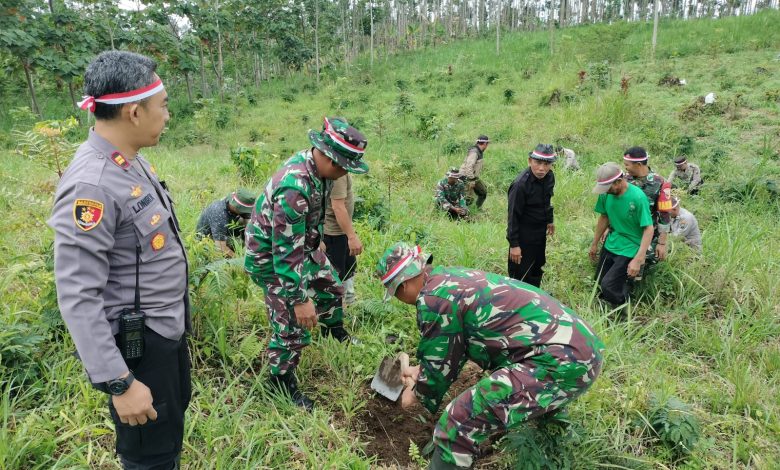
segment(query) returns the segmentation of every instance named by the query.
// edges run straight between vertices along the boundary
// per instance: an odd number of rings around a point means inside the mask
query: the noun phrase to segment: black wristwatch
[[[94,387],[102,392],[117,396],[125,393],[135,379],[131,371],[126,377],[111,380],[101,383],[93,383]]]

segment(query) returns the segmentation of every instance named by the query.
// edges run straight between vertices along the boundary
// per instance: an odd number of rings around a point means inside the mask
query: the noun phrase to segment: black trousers
[[[515,263],[508,259],[508,271],[509,277],[522,281],[540,288],[543,272],[543,267],[546,263],[546,239],[542,237],[542,241],[537,243],[520,243],[521,253],[521,259],[520,263]]]
[[[602,247],[601,252],[597,266],[596,279],[599,284],[601,292],[600,296],[614,307],[621,305],[627,302],[630,292],[630,286],[628,281],[627,266],[631,262],[632,258],[615,254]]]
[[[128,360],[127,364],[136,379],[150,388],[153,399],[153,405],[158,415],[157,420],[148,422],[143,425],[131,426],[121,422],[110,397],[108,401],[110,413],[116,429],[116,451],[120,458],[125,469],[166,470],[176,468],[183,441],[185,411],[190,401],[191,390],[190,362],[185,334],[177,341],[166,339],[147,327],[144,334],[145,348],[144,355],[141,359]]]
[[[353,276],[356,269],[356,257],[349,254],[348,239],[347,235],[324,235],[323,240],[325,244],[327,257],[336,270],[340,280],[345,281]]]

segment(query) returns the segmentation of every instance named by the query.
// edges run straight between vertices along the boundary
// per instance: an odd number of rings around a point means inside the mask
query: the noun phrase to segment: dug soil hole
[[[400,405],[400,399],[396,402],[392,402],[378,395],[366,383],[365,388],[370,398],[362,414],[358,417],[360,430],[368,442],[366,450],[367,455],[377,457],[379,463],[390,467],[395,466],[402,468],[417,468],[409,456],[410,441],[414,443],[421,452],[431,440],[436,422],[447,404],[465,390],[477,383],[483,374],[479,367],[469,361],[464,367],[458,379],[451,387],[438,413],[434,417],[421,406],[417,405],[408,410],[403,410]]]

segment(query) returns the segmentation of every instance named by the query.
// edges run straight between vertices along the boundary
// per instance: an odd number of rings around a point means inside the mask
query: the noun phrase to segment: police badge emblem
[[[76,199],[73,210],[73,216],[77,227],[86,232],[91,230],[98,226],[102,219],[104,211],[104,206],[102,202],[90,199]]]
[[[165,243],[165,235],[161,233],[156,233],[158,234],[155,234],[151,241],[151,246],[154,251],[158,251],[164,247]]]

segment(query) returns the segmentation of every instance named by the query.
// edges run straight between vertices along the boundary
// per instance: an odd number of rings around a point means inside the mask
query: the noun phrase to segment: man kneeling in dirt
[[[436,449],[428,469],[450,469],[471,466],[481,443],[492,433],[517,427],[526,421],[560,408],[587,390],[601,370],[604,345],[588,325],[571,310],[538,288],[500,275],[459,267],[431,267],[432,256],[400,241],[386,251],[377,265],[377,274],[387,290],[385,300],[394,297],[417,308],[417,320],[421,335],[417,356],[420,365],[403,369],[403,379],[406,386],[400,401],[405,409],[419,401],[433,414],[437,411],[447,390],[456,379],[468,359],[491,373],[450,403],[436,425],[433,438]]]

